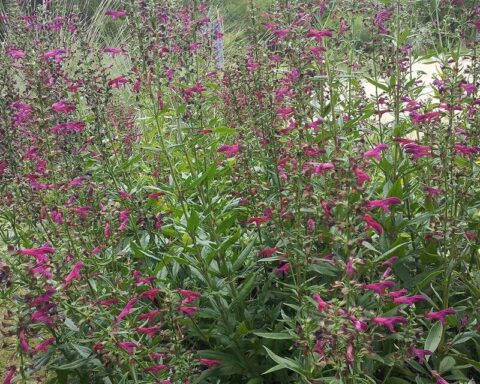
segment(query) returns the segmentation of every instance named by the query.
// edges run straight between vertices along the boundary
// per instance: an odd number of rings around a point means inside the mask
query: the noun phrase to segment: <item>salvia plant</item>
[[[0,360],[3,384],[49,383],[162,384],[224,383],[271,384],[293,383],[470,384],[480,381],[480,175],[479,66],[480,4],[466,0],[307,0],[249,1],[241,22],[225,25],[221,15],[225,5],[197,0],[5,1],[0,7],[0,330],[3,339]]]

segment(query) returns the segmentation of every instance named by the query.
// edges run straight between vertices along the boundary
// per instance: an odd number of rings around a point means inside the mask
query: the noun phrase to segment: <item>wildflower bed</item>
[[[421,1],[277,1],[259,15],[251,3],[251,17],[240,44],[225,46],[221,24],[214,9],[202,1],[102,1],[90,19],[59,1],[32,8],[28,2],[7,2],[0,15],[0,256],[0,298],[4,343],[15,348],[15,362],[6,358],[2,383],[228,383],[473,383],[480,378],[479,301],[480,297],[479,242],[480,233],[478,51],[475,35],[480,31],[480,9],[467,0],[434,1],[430,9]],[[413,70],[415,62],[438,61],[439,71],[430,80]],[[366,93],[365,82],[374,88]]]

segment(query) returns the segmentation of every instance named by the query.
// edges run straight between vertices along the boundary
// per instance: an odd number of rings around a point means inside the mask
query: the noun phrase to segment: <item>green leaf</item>
[[[295,338],[294,336],[284,333],[270,333],[254,332],[255,335],[264,338],[278,340],[291,340]]]
[[[456,363],[455,359],[451,356],[447,356],[441,360],[439,367],[439,373],[442,374],[443,374],[449,371],[453,368],[455,367]]]
[[[190,212],[190,214],[187,223],[187,229],[189,233],[194,233],[198,227],[200,223],[200,219],[196,211],[192,209]]]
[[[430,330],[430,331],[425,342],[425,344],[424,349],[429,350],[433,353],[435,352],[439,345],[441,341],[443,329],[443,326],[441,322],[436,322]],[[428,361],[429,356],[426,356],[426,360]]]
[[[264,347],[268,354],[270,358],[276,362],[280,367],[296,372],[304,378],[305,378],[305,374],[301,366],[295,361],[291,359],[281,357],[275,354],[275,353],[265,346]],[[268,373],[270,371],[266,371],[264,374]]]
[[[365,77],[365,80],[376,87],[381,89],[385,91],[385,92],[389,92],[389,88],[384,84],[382,84],[376,81],[375,80],[368,77]]]

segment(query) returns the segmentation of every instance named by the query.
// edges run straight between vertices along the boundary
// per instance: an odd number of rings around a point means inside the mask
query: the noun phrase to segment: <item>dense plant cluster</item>
[[[480,258],[479,118],[477,36],[480,31],[480,9],[463,0],[433,1],[431,10],[415,0],[276,1],[259,14],[252,1],[242,43],[225,52],[224,35],[216,11],[203,1],[145,0],[100,3],[97,14],[84,18],[64,1],[44,1],[35,8],[23,1],[9,2],[0,16],[0,277],[1,331],[8,360],[3,371],[3,383],[186,383],[438,383],[473,383],[480,378]],[[437,71],[431,78],[415,70],[417,63],[436,62]],[[98,33],[99,24],[110,33]]]

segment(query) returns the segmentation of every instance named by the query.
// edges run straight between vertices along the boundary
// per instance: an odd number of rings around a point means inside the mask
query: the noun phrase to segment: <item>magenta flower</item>
[[[85,127],[85,123],[81,121],[71,121],[73,122],[60,123],[53,126],[50,130],[51,132],[56,133],[62,134],[65,133],[69,134],[76,133],[81,133],[84,131]]]
[[[43,323],[49,325],[53,325],[54,323],[54,319],[49,315],[45,312],[45,309],[41,309],[36,311],[31,314],[31,319],[32,323]]]
[[[414,124],[429,123],[433,122],[434,121],[439,122],[440,120],[440,112],[438,111],[426,112],[428,113],[420,114],[416,111],[412,111],[410,114],[411,119]]]
[[[395,328],[395,324],[406,324],[408,323],[407,319],[401,316],[394,316],[392,317],[376,317],[372,319],[372,322],[387,327],[392,333],[396,332]]]
[[[364,218],[366,229],[367,230],[370,228],[374,230],[379,235],[383,233],[383,227],[377,222],[368,214],[365,214],[363,218]]]
[[[268,248],[261,250],[258,252],[259,256],[266,257],[270,257],[278,251],[278,248],[274,247],[272,248]]]
[[[126,11],[118,10],[114,10],[110,9],[105,12],[106,17],[107,16],[109,16],[114,20],[116,20],[118,18],[122,18],[128,15]]]
[[[139,315],[139,319],[142,320],[146,320],[150,321],[154,319],[155,317],[161,313],[161,310],[153,310],[149,312],[148,313]]]
[[[320,314],[324,309],[328,308],[329,304],[322,299],[318,293],[314,293],[313,296],[313,297],[317,304],[317,309]]]
[[[320,43],[321,42],[322,42],[324,37],[331,37],[333,36],[333,32],[331,30],[327,29],[318,30],[314,29],[311,29],[307,32],[306,37],[310,38],[314,38],[316,42]]]
[[[388,297],[389,296],[393,298],[397,298],[402,296],[408,293],[407,289],[404,288],[396,291],[392,291],[388,293]]]
[[[384,281],[386,282],[372,283],[368,284],[364,284],[362,288],[366,290],[370,290],[380,295],[384,295],[387,288],[393,287],[395,285],[393,281]]]
[[[433,370],[431,372],[433,376],[436,380],[436,384],[449,384],[437,371]]]
[[[411,144],[407,144],[403,145],[403,150],[404,148],[405,152],[412,155],[413,160],[415,160],[421,157],[427,157],[432,156],[432,148],[429,146],[425,145],[421,145],[413,143],[409,143]]]
[[[276,110],[276,114],[281,116],[282,119],[285,120],[289,117],[294,113],[294,109],[291,107],[282,107],[284,108],[279,108]]]
[[[117,345],[119,347],[126,351],[130,355],[134,353],[135,348],[138,348],[138,344],[134,342],[118,342]]]
[[[399,204],[403,201],[399,198],[397,197],[391,197],[379,200],[377,200],[367,201],[367,206],[369,210],[372,210],[376,208],[380,208],[386,213],[388,213],[390,209],[390,206],[395,204]]]
[[[3,160],[5,161],[0,162],[0,176],[2,176],[5,172],[6,169],[8,165],[8,161],[7,160]]]
[[[435,187],[426,187],[425,186],[424,191],[428,194],[429,198],[433,198],[438,195],[444,192],[443,191],[441,188]]]
[[[3,382],[3,384],[11,384],[12,381],[16,371],[16,367],[12,366],[13,367],[10,367],[5,378]]]
[[[109,222],[105,222],[107,223],[105,224],[103,234],[104,232],[104,237],[108,239],[109,238],[110,238],[112,234],[111,229],[110,223]]]
[[[432,351],[423,349],[418,349],[414,347],[413,346],[410,350],[413,355],[418,358],[420,364],[423,364],[425,361],[425,357],[431,355],[432,355]]]
[[[476,86],[474,84],[468,83],[463,83],[459,86],[466,92],[467,97],[471,96],[475,91],[476,90]]]
[[[326,170],[331,170],[335,169],[335,168],[334,164],[330,163],[318,163],[312,162],[307,164],[311,165],[310,166],[313,173],[317,175],[324,175]]]
[[[366,181],[371,181],[371,177],[364,171],[359,168],[355,167],[353,171],[357,179],[357,186],[361,188]]]
[[[290,265],[289,263],[285,263],[280,267],[275,269],[274,273],[278,276],[280,275],[287,276],[290,269]]]
[[[426,300],[425,296],[421,295],[414,295],[409,297],[405,296],[399,297],[394,298],[393,302],[397,304],[401,304],[412,305],[418,302],[426,301]]]
[[[123,52],[125,51],[121,48],[106,48],[102,50],[104,51],[102,52],[111,54],[112,58],[119,54],[125,53]]]
[[[346,267],[345,272],[347,276],[352,277],[353,275],[356,271],[353,264],[353,259],[351,258],[349,258],[346,264]]]
[[[179,308],[179,310],[180,312],[185,314],[190,317],[194,317],[193,316],[199,309],[198,307],[186,306],[181,305]]]
[[[200,292],[182,289],[179,289],[178,292],[179,293],[185,297],[186,298],[182,300],[182,304],[187,304],[191,303],[196,300],[202,295]]]
[[[119,89],[130,82],[126,77],[122,76],[119,76],[109,81],[108,82],[108,86],[114,89]]]
[[[19,332],[18,337],[21,349],[24,353],[28,353],[29,351],[29,346],[26,338],[25,331],[22,327]]]
[[[241,149],[239,144],[236,144],[232,145],[223,145],[216,151],[220,153],[225,153],[228,159],[229,158],[233,157],[237,154],[241,152],[240,151]]]
[[[142,298],[146,298],[151,301],[154,301],[160,290],[159,288],[154,288],[144,292],[139,296]]]
[[[26,57],[26,53],[22,50],[14,47],[12,46],[8,46],[6,49],[6,51],[7,55],[15,61],[22,59]]]
[[[37,261],[39,263],[45,263],[49,261],[47,254],[51,254],[55,253],[55,249],[51,247],[47,242],[46,244],[45,244],[41,247],[37,248],[25,249],[21,249],[17,252],[22,255],[30,256],[34,257]]]
[[[222,361],[221,360],[217,360],[204,358],[199,358],[200,363],[201,363],[205,365],[209,368],[210,368],[217,365],[221,365],[222,363]]]
[[[63,49],[54,49],[56,50],[51,50],[44,53],[43,55],[44,59],[53,59],[58,62],[62,61],[65,58],[63,57],[67,52],[67,50]]]
[[[168,369],[168,366],[164,364],[158,364],[154,366],[145,367],[145,371],[150,372],[154,374],[158,374],[160,371]]]
[[[480,151],[480,147],[476,146],[471,146],[456,144],[455,146],[454,144],[455,152],[458,154],[468,157],[470,157],[476,154]]]
[[[68,286],[73,279],[79,279],[81,278],[80,271],[84,266],[84,263],[81,261],[77,261],[73,267],[71,271],[67,276],[64,281],[65,286]]]
[[[456,312],[456,310],[452,308],[447,308],[442,310],[434,312],[427,313],[424,317],[430,319],[440,321],[444,326],[446,323],[446,317],[450,315],[454,315]]]
[[[117,322],[121,320],[125,317],[132,312],[132,308],[138,300],[135,296],[134,298],[130,299],[124,308],[121,312],[116,318],[116,320]]]
[[[54,338],[49,338],[37,345],[34,349],[35,352],[47,352],[50,345],[54,344],[55,340]]]
[[[139,333],[144,334],[150,337],[152,337],[157,333],[159,332],[160,328],[157,326],[153,327],[140,327],[136,328],[136,331]]]
[[[75,105],[69,103],[69,102],[65,100],[62,100],[53,104],[52,103],[52,108],[57,112],[68,114],[76,109]]]
[[[387,149],[388,149],[388,145],[386,144],[380,144],[369,150],[364,153],[363,157],[366,158],[370,158],[372,157],[379,161],[381,160],[381,153]]]

